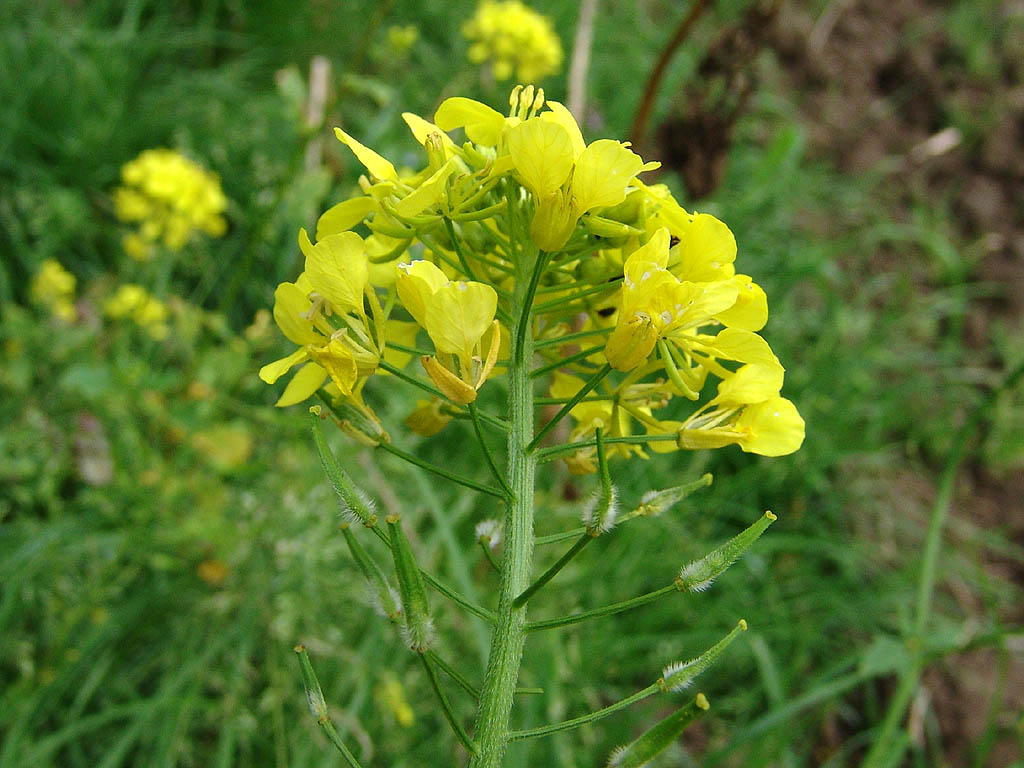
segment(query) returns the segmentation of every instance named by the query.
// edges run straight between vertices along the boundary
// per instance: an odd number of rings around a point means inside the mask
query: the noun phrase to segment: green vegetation
[[[366,768],[459,764],[465,755],[434,702],[430,677],[390,624],[379,619],[340,530],[337,503],[310,440],[305,406],[274,410],[276,393],[256,378],[258,367],[290,351],[267,317],[277,282],[294,279],[302,260],[295,233],[355,185],[359,167],[329,130],[336,124],[399,162],[415,153],[399,113],[431,114],[443,97],[459,92],[500,106],[508,89],[469,64],[459,29],[471,2],[256,3],[11,0],[0,7],[0,558],[0,766],[344,766],[310,714],[293,646],[306,646],[336,728]],[[793,456],[765,460],[730,449],[654,457],[615,482],[628,509],[647,491],[714,475],[714,481],[657,518],[639,519],[590,544],[531,602],[531,621],[578,612],[656,590],[691,562],[772,509],[779,519],[707,593],[671,596],[629,612],[533,635],[518,684],[544,693],[517,697],[513,727],[523,730],[600,709],[648,686],[666,663],[699,656],[744,618],[750,625],[700,685],[713,706],[654,766],[985,766],[1019,759],[1023,547],[1014,482],[1024,467],[1024,390],[1003,384],[1021,364],[1020,276],[997,280],[984,266],[1001,255],[984,226],[965,226],[957,191],[976,169],[964,159],[937,193],[896,149],[866,171],[852,172],[826,142],[776,54],[766,50],[755,63],[762,83],[735,128],[722,183],[709,198],[692,201],[673,172],[662,175],[684,205],[716,214],[735,232],[743,264],[770,296],[772,315],[764,334],[787,367],[786,391],[808,423],[805,446]],[[493,514],[486,501],[330,430],[331,449],[386,513],[400,511],[419,563],[473,601],[493,592],[496,575],[475,541],[475,525]],[[228,232],[140,264],[125,256],[111,198],[123,164],[152,147],[173,147],[219,175],[227,200]],[[587,138],[626,135],[645,79],[679,9],[661,1],[641,4],[599,3],[588,89]],[[992,88],[996,95],[979,110],[956,98],[938,105],[939,128],[957,127],[966,153],[981,152],[1001,120],[1003,59],[1019,45],[1021,22],[1000,4],[961,1],[926,18],[950,31],[940,76]],[[581,728],[511,745],[506,765],[588,766],[693,701],[692,689],[671,699],[656,697]],[[552,462],[541,466],[536,520],[539,536],[578,528],[582,498],[598,486]],[[749,2],[730,0],[709,9],[668,71],[654,121],[673,110],[672,93],[693,81],[703,42],[741,17]],[[489,469],[461,448],[474,440],[472,421],[458,421],[434,438],[403,438],[400,447],[460,475],[491,483]],[[441,657],[483,670],[489,637],[480,621],[434,596]],[[168,306],[168,338],[156,341],[134,323],[104,317],[103,304],[123,282],[143,284]],[[64,324],[30,301],[30,280],[45,259],[56,259],[78,279],[77,320]],[[417,404],[417,390],[366,392],[384,422],[399,424]],[[322,108],[308,118],[310,60],[325,55],[332,67]],[[537,2],[551,17],[570,58],[576,18],[571,4]],[[442,676],[455,715],[468,727],[475,703]],[[392,25],[414,25],[419,36],[406,52],[388,42]],[[535,577],[555,562],[569,541],[537,551]],[[565,74],[541,83],[554,98],[564,98]],[[930,560],[923,556],[930,523],[941,544]],[[379,541],[362,538],[379,564],[389,557]],[[980,667],[986,674],[980,693],[963,682]],[[981,715],[965,723],[957,696]],[[828,4],[802,3],[815,20]],[[877,747],[888,712],[893,728]]]

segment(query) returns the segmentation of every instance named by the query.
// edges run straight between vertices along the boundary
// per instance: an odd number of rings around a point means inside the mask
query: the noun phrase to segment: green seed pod
[[[321,406],[312,406],[310,410],[312,432],[315,444],[323,467],[338,497],[343,514],[352,522],[358,521],[369,527],[375,525],[377,520],[374,504],[370,498],[353,483],[351,479],[338,463],[326,442],[321,423]]]
[[[303,645],[295,645],[294,650],[298,655],[304,685],[310,710],[317,722],[322,725],[329,720],[328,709],[320,685],[311,664],[307,651]]]
[[[629,744],[614,751],[608,760],[608,768],[641,768],[646,765],[657,755],[669,746],[687,727],[708,710],[709,702],[703,694],[699,693],[694,702],[673,713],[642,734],[639,738]]]
[[[665,667],[662,673],[663,685],[666,690],[675,692],[683,690],[690,685],[695,677],[707,669],[716,661],[718,656],[729,646],[740,632],[746,631],[747,627],[746,621],[741,619],[734,628],[721,640],[698,657],[686,662],[676,662]]]
[[[728,542],[699,560],[694,561],[682,568],[676,583],[680,591],[704,591],[711,585],[714,579],[737,560],[777,518],[772,512],[767,511],[760,519]]]
[[[359,543],[354,534],[347,523],[342,525],[342,531],[353,558],[369,583],[374,606],[379,612],[391,621],[398,621],[401,615],[400,597],[388,583],[384,574]]]
[[[386,518],[399,587],[403,612],[405,620],[404,631],[406,641],[412,650],[422,652],[428,649],[433,639],[434,630],[425,588],[420,571],[414,559],[412,552],[397,515],[390,515]]]
[[[658,516],[692,493],[704,487],[710,486],[714,477],[709,473],[705,473],[700,479],[664,490],[658,491],[650,491],[644,494],[641,499],[641,503],[634,512],[630,513],[629,517],[638,516]]]

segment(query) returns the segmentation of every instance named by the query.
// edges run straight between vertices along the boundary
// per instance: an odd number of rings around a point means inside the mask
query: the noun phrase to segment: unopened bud
[[[662,672],[663,686],[665,690],[676,692],[684,689],[692,683],[693,679],[707,669],[716,661],[718,656],[730,645],[738,634],[747,629],[747,622],[741,619],[733,630],[717,643],[699,656],[686,662],[676,662],[665,667]]]
[[[426,136],[424,144],[428,157],[428,166],[431,172],[435,172],[443,166],[447,159],[446,149],[441,134],[437,132],[432,132]]]
[[[708,588],[714,579],[737,560],[778,517],[768,510],[760,519],[738,535],[704,557],[683,567],[676,582],[680,591],[702,591]]]

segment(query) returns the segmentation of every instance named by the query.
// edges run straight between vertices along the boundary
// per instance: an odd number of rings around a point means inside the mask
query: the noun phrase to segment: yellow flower
[[[31,280],[30,295],[33,301],[48,310],[54,316],[65,322],[69,322],[75,319],[74,299],[76,283],[76,278],[55,259],[46,259]]]
[[[715,360],[722,359],[746,363],[772,363],[776,359],[767,344],[753,331],[763,326],[767,316],[767,303],[761,299],[763,292],[744,275],[706,282],[681,280],[669,270],[669,230],[662,226],[647,243],[633,252],[625,262],[620,311],[615,329],[609,338],[605,350],[608,361],[616,370],[629,371],[643,364],[661,341],[668,343],[660,349],[663,364],[672,382],[687,396],[695,400],[708,368],[719,375],[729,374]],[[716,325],[728,326],[715,336],[700,333],[701,328]],[[718,244],[712,241],[707,247],[714,248]],[[729,231],[722,226],[722,236]]]
[[[177,152],[167,149],[153,149],[145,151],[121,168],[122,186],[114,191],[115,213],[122,222],[138,224],[138,231],[125,235],[122,242],[126,252],[136,260],[147,260],[153,253],[155,243],[160,242],[172,251],[180,250],[195,234],[202,233],[219,238],[226,230],[226,222],[223,216],[226,200],[217,177]]]
[[[442,410],[443,401],[437,398],[429,400],[418,400],[416,409],[405,418],[404,425],[415,433],[425,437],[430,437],[439,433],[452,420],[453,416]]]
[[[167,323],[168,313],[167,307],[142,287],[135,284],[122,284],[117,290],[104,304],[104,311],[107,316],[115,319],[129,318],[156,340],[162,340],[168,337],[170,330]]]
[[[493,75],[497,80],[506,80],[515,75],[518,80],[529,82],[538,80],[559,70],[563,57],[562,46],[550,20],[517,0],[484,0],[478,6],[473,17],[463,25],[462,33],[471,43],[468,53],[470,61],[475,64],[490,62]]]
[[[443,393],[456,403],[465,404],[475,400],[477,392],[489,376],[495,364],[500,344],[500,333],[492,333],[490,348],[485,360],[481,354],[481,339],[488,330],[496,327],[497,294],[491,286],[472,281],[451,281],[435,264],[419,260],[398,266],[397,291],[403,305],[421,327],[425,329],[433,342],[438,356],[423,356],[421,361],[428,374]]]
[[[535,213],[530,234],[541,250],[556,251],[564,246],[581,216],[590,211],[617,205],[625,200],[628,188],[638,174],[659,167],[660,163],[646,163],[624,143],[608,140],[598,140],[585,147],[577,124],[568,110],[556,102],[548,102],[549,110],[510,127],[506,131],[508,153],[520,179],[534,195]]]
[[[405,57],[409,51],[415,44],[419,36],[418,28],[414,25],[393,25],[388,27],[387,32],[387,38],[389,51],[391,55],[399,58]]]
[[[780,364],[746,364],[719,383],[718,395],[677,427],[679,447],[692,449],[715,448],[737,443],[743,451],[768,456],[779,456],[792,453],[800,447],[804,438],[804,422],[793,403],[779,395],[785,373]]]

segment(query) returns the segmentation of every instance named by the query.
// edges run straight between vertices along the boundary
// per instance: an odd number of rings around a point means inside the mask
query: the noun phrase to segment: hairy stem
[[[519,318],[519,326],[513,330],[514,345],[508,369],[509,385],[509,429],[507,477],[512,494],[506,505],[505,532],[505,552],[502,559],[497,617],[473,735],[479,751],[470,761],[469,768],[499,768],[509,740],[509,721],[521,660],[525,634],[526,608],[514,606],[514,600],[529,584],[533,545],[534,483],[536,462],[528,447],[533,439],[533,397],[530,369],[533,353],[531,303],[545,259],[543,255],[535,252],[532,259],[519,258],[519,272],[512,315]]]

